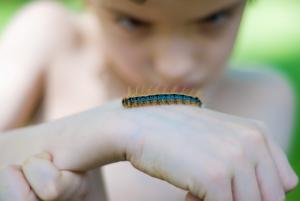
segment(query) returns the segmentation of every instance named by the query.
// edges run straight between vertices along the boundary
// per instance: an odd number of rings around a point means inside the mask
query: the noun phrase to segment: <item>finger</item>
[[[232,182],[232,185],[234,201],[254,201],[252,200],[258,201],[262,201],[258,184],[256,179],[255,168],[249,164],[245,163],[241,164],[243,165],[238,166]]]
[[[22,168],[25,176],[32,187],[34,191],[39,198],[43,200],[58,200],[63,201],[81,197],[84,198],[87,187],[86,189],[86,182],[82,174],[78,174],[68,171],[59,171],[54,165],[51,161],[51,156],[47,153],[43,153],[30,158],[24,162]]]
[[[38,201],[38,199],[28,184],[22,172],[20,167],[16,166],[8,166],[0,171],[0,200],[3,201]]]
[[[185,201],[203,201],[203,200],[198,198],[194,196],[193,196],[190,192],[186,194]]]
[[[266,142],[273,160],[276,166],[277,173],[279,174],[280,178],[280,180],[284,188],[285,192],[291,191],[293,189],[297,186],[298,182],[298,177],[295,172],[292,168],[285,153],[284,152],[278,145],[271,136],[270,131],[265,125],[264,123],[258,121],[254,121],[254,125],[260,130],[262,131],[265,136]]]
[[[275,201],[284,200],[285,196],[284,190],[282,185],[274,163],[272,159],[271,160],[270,155],[263,158],[257,165],[256,170],[256,174],[261,193],[262,199],[264,201]]]
[[[204,201],[233,201],[233,198],[231,184],[231,178],[226,174],[229,172],[224,169],[220,168],[215,168],[214,173],[210,173],[208,180],[206,180],[207,188],[208,189],[204,197]]]
[[[276,143],[273,139],[269,138],[267,138],[268,145],[272,156],[276,165],[277,170],[280,177],[280,179],[285,191],[286,192],[290,191],[296,187],[298,183],[298,177],[294,171],[289,163],[288,159],[286,155],[282,150]]]

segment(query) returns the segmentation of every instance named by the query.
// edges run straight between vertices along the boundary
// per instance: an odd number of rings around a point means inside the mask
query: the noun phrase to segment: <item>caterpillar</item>
[[[157,90],[157,92],[153,91],[149,92],[146,95],[143,91],[140,95],[137,89],[135,94],[131,94],[130,89],[130,87],[128,90],[129,92],[127,96],[122,99],[122,103],[123,107],[128,108],[140,107],[142,106],[161,105],[180,104],[197,106],[200,107],[202,106],[202,102],[199,97],[195,96],[195,93],[191,93],[193,92],[191,91],[188,93],[183,90],[179,92],[174,93],[174,89],[169,91],[163,91]]]

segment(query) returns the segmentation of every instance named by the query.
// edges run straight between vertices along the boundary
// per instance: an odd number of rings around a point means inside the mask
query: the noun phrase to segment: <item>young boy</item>
[[[40,1],[26,7],[15,19],[3,35],[0,45],[0,97],[0,129],[7,130],[22,126],[31,119],[31,123],[53,120],[107,103],[126,94],[127,88],[141,86],[148,88],[156,84],[166,89],[201,91],[207,110],[170,106],[167,110],[158,106],[127,112],[117,107],[112,119],[108,113],[87,113],[29,129],[22,129],[6,133],[0,139],[2,170],[0,174],[0,201],[17,200],[105,200],[103,185],[99,180],[96,167],[127,159],[132,165],[127,162],[114,163],[104,167],[102,172],[107,196],[112,201],[183,200],[187,190],[191,192],[186,199],[200,198],[206,201],[229,200],[241,201],[252,200],[284,200],[284,192],[292,190],[297,184],[297,178],[281,149],[287,151],[292,127],[294,106],[293,95],[286,81],[276,74],[267,71],[227,69],[226,65],[236,38],[243,12],[247,2],[243,0],[172,0],[86,0],[88,13],[80,14],[71,13],[58,3],[51,1]],[[100,146],[94,143],[96,136],[84,137],[84,133],[93,133],[98,116],[108,133],[118,133],[113,129],[138,132],[137,136],[130,137],[127,156],[121,159],[122,154],[112,157],[115,150],[108,145],[121,144],[118,137],[112,139],[104,134]],[[62,128],[68,128],[64,135],[77,133],[83,138],[67,137],[55,142]],[[45,150],[52,153],[33,157],[27,163],[20,165],[23,160]],[[250,119],[254,119],[265,123],[270,132],[265,131]],[[48,170],[42,176],[37,173],[44,168]],[[89,170],[87,175],[76,173]],[[123,120],[117,116],[128,117],[128,121]],[[59,181],[56,175],[63,175]],[[100,153],[110,153],[110,157]]]

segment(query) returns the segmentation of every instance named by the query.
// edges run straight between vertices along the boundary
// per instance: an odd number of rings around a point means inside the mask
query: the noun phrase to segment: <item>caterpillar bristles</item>
[[[141,85],[139,89],[139,94],[140,96],[144,96],[144,91],[143,90],[144,86],[143,88],[144,85]]]
[[[162,86],[161,89],[162,90],[158,93],[162,93],[167,94],[168,92],[168,87],[166,86]]]
[[[142,85],[141,88],[141,92],[142,96],[146,96],[147,94],[145,87],[145,85]]]
[[[135,92],[134,96],[138,96],[139,92],[138,94],[138,87],[135,88]]]
[[[192,90],[190,89],[188,89],[185,94],[191,96]]]
[[[196,90],[195,89],[191,89],[188,94],[191,96],[195,96],[196,92]]]
[[[144,85],[139,86],[141,87],[136,86],[133,90],[128,86],[128,93],[126,97],[122,99],[122,104],[125,108],[129,108],[145,106],[154,105],[161,105],[180,104],[197,106],[201,107],[202,103],[200,99],[195,95],[199,92],[195,89],[189,89],[183,88],[180,90],[178,90],[178,86],[169,87],[165,86],[161,86],[158,84],[147,87]]]
[[[186,87],[184,87],[180,92],[180,93],[184,94],[188,93],[186,91]]]
[[[202,95],[200,91],[198,89],[195,95],[198,97],[202,97]]]
[[[171,88],[170,93],[175,93],[177,88],[176,87],[175,85]]]
[[[153,94],[159,93],[161,89],[161,86],[158,84],[156,84],[152,93]]]
[[[126,98],[127,97],[131,97],[132,95],[131,91],[131,87],[129,86],[128,87],[128,88],[127,92],[128,90]]]
[[[155,85],[151,85],[148,87],[145,86],[147,85],[141,85],[140,87],[136,86],[132,91],[132,87],[128,86],[128,91],[126,97],[143,96],[153,95],[158,94],[184,94],[189,96],[200,97],[201,97],[201,95],[199,91],[199,89],[186,89],[185,87],[180,90],[178,90],[178,86],[175,85],[172,87],[161,86],[157,84]]]
[[[157,90],[158,86],[157,83],[156,85],[152,85],[149,89],[149,93],[147,94],[151,95],[155,94]]]

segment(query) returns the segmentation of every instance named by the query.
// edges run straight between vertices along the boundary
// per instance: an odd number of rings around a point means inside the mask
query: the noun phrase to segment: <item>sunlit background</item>
[[[291,163],[300,176],[300,147],[300,120],[300,0],[256,0],[248,6],[244,19],[237,45],[231,62],[237,66],[242,63],[262,63],[284,73],[290,80],[295,91],[297,99],[297,107],[295,129],[295,133],[291,148],[288,155]],[[0,0],[0,34],[17,10],[30,0]],[[75,10],[80,11],[82,7],[80,0],[64,0],[63,2]],[[287,200],[292,201],[300,201],[300,191],[298,187],[297,190],[289,194]]]

